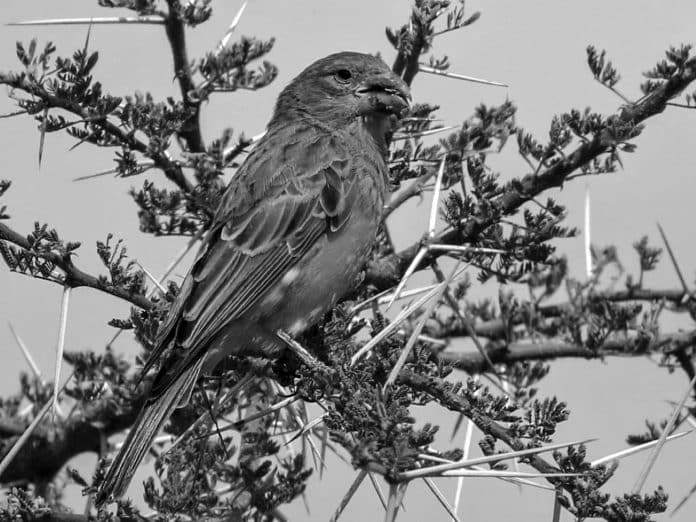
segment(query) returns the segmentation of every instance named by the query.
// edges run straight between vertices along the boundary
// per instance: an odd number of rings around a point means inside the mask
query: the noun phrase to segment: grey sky
[[[500,103],[508,97],[518,105],[518,123],[543,139],[553,114],[587,106],[607,114],[619,108],[621,100],[593,80],[584,60],[588,43],[605,49],[624,78],[618,87],[629,99],[640,96],[641,73],[658,61],[669,44],[696,43],[696,2],[685,0],[666,2],[642,1],[480,0],[467,3],[469,11],[482,10],[482,19],[471,27],[439,38],[432,53],[450,57],[452,71],[507,82],[509,90],[420,75],[413,86],[415,100],[438,102],[447,125],[461,123],[479,102]],[[5,198],[14,228],[25,233],[36,219],[56,227],[64,238],[83,241],[78,263],[91,271],[101,270],[92,245],[111,231],[124,238],[130,254],[157,275],[183,246],[182,239],[157,239],[139,234],[133,205],[126,194],[129,187],[142,185],[141,179],[119,180],[109,177],[74,184],[71,179],[112,167],[112,153],[85,145],[68,154],[72,139],[60,134],[47,135],[42,170],[37,169],[38,135],[35,122],[22,117],[0,120],[0,142],[4,145],[1,177],[14,181]],[[588,180],[592,190],[593,243],[618,245],[629,270],[637,267],[629,246],[645,232],[657,243],[656,219],[666,228],[688,280],[693,282],[696,259],[691,222],[696,186],[693,155],[696,120],[695,111],[670,109],[649,124],[634,155],[624,155],[625,171]],[[409,1],[251,0],[237,33],[278,39],[270,58],[281,69],[277,81],[261,92],[214,96],[203,112],[204,136],[210,141],[227,125],[250,136],[263,130],[276,96],[287,81],[312,60],[338,50],[380,51],[388,62],[394,57],[384,36],[384,26],[398,27],[407,19]],[[646,360],[610,360],[606,362],[565,361],[555,364],[541,392],[568,401],[572,419],[560,427],[557,441],[599,436],[588,452],[595,458],[623,447],[626,433],[641,431],[644,417],[659,418],[669,414],[665,400],[679,398],[686,383]],[[61,292],[57,286],[12,274],[0,266],[0,345],[5,353],[0,394],[15,392],[17,372],[27,370],[5,323],[11,320],[35,355],[44,374],[51,375]],[[99,50],[101,60],[94,73],[109,93],[120,94],[149,90],[157,98],[176,94],[166,40],[159,27],[94,27],[90,47]],[[484,479],[465,482],[462,512],[466,521],[551,520],[553,500],[549,492],[538,490],[518,492],[514,486]],[[127,316],[128,305],[84,288],[74,292],[68,332],[68,349],[101,349],[114,331],[105,324],[110,318]],[[692,463],[696,455],[695,441],[687,437],[669,446],[649,479],[647,489],[663,484],[677,502],[696,481]],[[14,48],[15,40],[53,40],[63,56],[84,45],[86,27],[0,28],[0,71],[18,69]],[[327,520],[356,473],[333,458],[323,484],[309,494],[310,517],[299,502],[287,510],[293,520]],[[98,8],[95,1],[54,2],[5,0],[0,8],[0,23],[39,18],[110,15],[115,12]],[[213,21],[190,33],[191,58],[216,45],[241,2],[216,2]],[[448,520],[443,510],[421,484],[407,495],[405,521]],[[372,520],[381,508],[372,489],[366,483],[346,511],[345,520]],[[553,195],[570,208],[569,225],[581,226],[585,181],[580,180]],[[428,198],[413,213],[401,216],[391,225],[398,243],[405,246],[415,227],[425,225]],[[623,463],[609,491],[629,491],[642,465],[642,457]],[[510,146],[510,153],[494,160],[506,180],[529,170]],[[584,272],[581,238],[561,243],[575,275]],[[646,283],[655,287],[676,287],[677,280],[666,262]],[[442,434],[450,435],[452,416],[427,410],[426,415],[442,424]],[[673,521],[692,520],[696,511],[694,500]],[[117,348],[134,354],[134,343],[124,334]],[[1,96],[0,114],[13,111],[13,103]],[[442,481],[440,486],[452,497],[455,483]],[[688,326],[685,319],[674,319],[672,326]],[[447,437],[440,437],[443,448],[450,444]]]

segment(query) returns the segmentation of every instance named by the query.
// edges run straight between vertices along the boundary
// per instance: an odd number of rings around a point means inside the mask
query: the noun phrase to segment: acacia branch
[[[88,111],[78,103],[50,94],[40,84],[31,81],[20,75],[0,72],[0,83],[25,92],[40,99],[50,108],[56,108],[64,110],[98,126],[108,134],[133,150],[137,151],[154,161],[156,167],[160,168],[168,179],[172,181],[182,190],[187,193],[192,192],[193,186],[185,176],[180,166],[170,159],[166,153],[154,151],[144,142],[136,138],[134,133],[128,133],[115,124],[109,121],[106,116],[98,117]]]
[[[524,443],[517,438],[512,436],[506,428],[474,407],[466,398],[452,391],[453,385],[439,378],[416,373],[408,369],[403,369],[398,378],[398,383],[408,386],[417,391],[426,393],[432,397],[441,405],[452,411],[460,412],[472,420],[481,431],[503,441],[512,449],[516,451],[527,449]],[[531,465],[541,473],[558,473],[559,469],[537,455],[527,457]],[[553,478],[548,480],[553,482]]]
[[[74,288],[85,287],[96,289],[127,301],[140,308],[148,310],[154,307],[153,302],[143,295],[127,291],[125,288],[113,284],[103,277],[99,278],[85,272],[75,266],[70,257],[51,252],[42,252],[33,254],[53,264],[63,271],[65,278],[61,283]],[[23,236],[13,230],[3,223],[0,223],[0,239],[14,244],[29,252],[34,253],[30,242]]]
[[[130,408],[115,410],[111,400],[106,399],[84,404],[81,408],[81,414],[68,419],[55,426],[50,419],[46,419],[32,434],[30,438],[0,477],[0,483],[25,482],[39,483],[52,480],[65,464],[78,454],[88,452],[99,453],[102,436],[109,436],[128,428],[135,419],[144,398],[142,394],[129,403]],[[12,447],[12,440],[17,437],[12,432],[27,427],[13,419],[0,419],[1,431],[9,436],[3,436],[7,448]]]
[[[527,324],[532,316],[543,319],[549,319],[560,318],[572,313],[579,307],[570,303],[562,303],[558,304],[539,306],[531,310],[524,307],[512,315],[507,321],[500,317],[478,322],[472,325],[477,336],[493,340],[504,339],[507,334],[507,327]],[[678,307],[682,305],[684,294],[683,289],[647,289],[634,288],[615,291],[607,291],[592,293],[587,297],[587,303],[607,301],[612,302],[629,302],[644,301],[653,302],[668,301]],[[434,329],[431,334],[437,338],[470,337],[467,329],[459,323],[455,322],[443,330]]]
[[[505,192],[492,201],[502,215],[513,215],[527,202],[549,189],[560,187],[566,182],[571,174],[583,166],[588,164],[601,155],[612,151],[617,144],[605,132],[595,136],[590,140],[579,145],[572,153],[567,155],[551,166],[536,173],[526,175],[514,185],[510,184]],[[638,102],[622,107],[617,115],[619,123],[636,126],[648,119],[664,111],[669,101],[677,96],[696,79],[696,57],[687,61],[682,71],[667,80]],[[366,270],[365,281],[382,291],[397,284],[422,246],[418,242],[397,253],[387,255],[370,263]],[[481,232],[499,221],[493,216],[487,219],[470,220],[462,224],[461,229],[448,229],[439,234],[434,240],[439,243],[452,244],[473,243]],[[430,266],[432,260],[442,255],[444,252],[429,252],[422,260],[416,270],[422,270]]]
[[[622,338],[617,337],[606,340],[600,347],[593,350],[581,345],[555,340],[549,340],[536,343],[531,342],[499,343],[494,343],[486,349],[488,356],[494,364],[513,364],[518,362],[570,358],[596,359],[608,356],[625,356],[630,357],[641,356],[669,345],[674,347],[674,353],[684,352],[684,348],[696,344],[696,330],[689,332],[682,332],[671,334],[661,335],[647,341],[646,336],[634,335]],[[453,352],[445,352],[439,355],[441,359],[455,368],[471,373],[481,373],[489,370],[488,364],[478,352],[459,353]]]
[[[200,101],[189,96],[196,89],[192,77],[187,52],[185,36],[185,26],[179,16],[176,6],[179,2],[172,0],[168,0],[168,14],[165,20],[165,28],[172,55],[175,74],[179,84],[184,105],[189,110],[191,114],[183,124],[178,134],[185,142],[190,152],[199,153],[206,152],[200,124]]]

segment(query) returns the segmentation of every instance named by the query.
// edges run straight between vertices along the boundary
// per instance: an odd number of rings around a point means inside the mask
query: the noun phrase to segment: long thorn
[[[657,459],[666,441],[669,434],[672,430],[681,411],[692,392],[696,379],[696,374],[691,380],[683,396],[664,429],[659,440],[658,440],[654,450],[650,456],[639,476],[633,489],[633,494],[640,494],[649,474]]]
[[[657,445],[659,443],[659,439],[641,444],[637,446],[625,449],[606,456],[595,460],[590,463],[590,467],[595,467],[605,463],[613,461],[645,451],[650,448]],[[683,437],[696,431],[694,429],[670,435],[664,441],[669,441]]]
[[[584,229],[584,244],[585,258],[586,276],[589,281],[592,278],[593,268],[591,246],[591,220],[590,216],[591,206],[591,196],[589,182],[586,183],[585,196]]]
[[[385,498],[382,490],[373,473],[368,473],[368,477],[370,478],[372,484],[383,507],[386,511],[387,505]]]
[[[110,17],[88,18],[78,18],[46,19],[8,23],[7,26],[32,26],[55,25],[61,25],[114,24],[154,24],[161,25],[165,23],[165,19],[161,16],[153,15],[148,16],[128,17]]]
[[[669,255],[683,290],[686,296],[690,295],[689,291],[688,286],[678,264],[675,256],[670,244],[662,227],[658,221],[657,226],[658,228]]]
[[[358,474],[346,493],[342,499],[339,505],[329,521],[331,522],[336,522],[352,498],[367,474],[367,471],[361,469]]]
[[[398,511],[404,497],[408,482],[401,482],[403,483],[390,484],[389,496],[385,516],[385,522],[395,522]]]
[[[474,423],[471,419],[467,419],[467,425],[464,439],[462,460],[467,460],[469,456],[473,432]],[[463,486],[463,477],[460,477],[457,482],[454,504],[454,508],[455,516],[458,512]]]
[[[591,442],[597,439],[586,439],[565,443],[560,443],[549,445],[542,447],[516,451],[471,459],[467,461],[458,461],[415,470],[406,471],[399,474],[399,478],[406,479],[420,478],[426,476],[438,475],[442,472],[461,469],[477,465],[511,459],[524,456],[534,455],[559,449]]]
[[[427,486],[450,516],[455,522],[459,522],[459,519],[455,511],[449,503],[443,494],[436,485],[432,479],[426,477],[423,480]]]
[[[437,174],[431,206],[429,222],[428,236],[431,241],[435,235],[435,230],[437,222],[437,214],[439,207],[439,203],[446,158],[443,157]]]
[[[60,321],[58,337],[58,343],[56,351],[56,356],[54,378],[54,385],[52,414],[54,418],[58,410],[59,380],[61,372],[63,355],[65,346],[65,340],[67,328],[67,320],[70,296],[72,288],[66,284],[63,290],[61,305]]]
[[[442,284],[438,284],[429,291],[417,301],[406,308],[401,312],[397,316],[393,321],[376,335],[367,343],[358,350],[351,358],[351,367],[360,358],[371,350],[377,344],[397,329],[401,322],[402,322],[432,298],[441,288]],[[456,274],[455,280],[458,279],[462,271]]]
[[[438,69],[423,65],[419,65],[419,69],[421,72],[438,75],[444,76],[450,78],[462,80],[477,83],[502,87],[508,87],[508,85],[500,82],[491,81],[483,79],[465,75],[450,72]]]
[[[552,517],[553,522],[560,522],[561,508],[560,498],[562,498],[562,491],[560,487],[555,491],[554,499],[554,503],[553,518]]]
[[[23,341],[13,326],[12,323],[8,322],[8,325],[14,337],[16,342],[29,366],[33,374],[37,380],[42,381],[41,373],[28,348]]]
[[[245,0],[236,14],[233,20],[227,30],[217,49],[216,53],[218,54],[224,50],[227,46],[235,29],[238,24],[245,9],[249,1]]]
[[[39,169],[41,166],[44,148],[45,138],[47,126],[47,120],[49,109],[45,108],[43,112],[42,120],[40,126],[40,139],[38,155],[38,161]]]
[[[451,283],[460,263],[456,263],[448,278],[440,284],[440,287],[428,306],[418,321],[406,345],[402,350],[398,359],[391,371],[383,387],[383,392],[395,382],[401,369],[404,365],[427,320],[428,320],[439,300]]]
[[[504,250],[491,248],[479,247],[475,247],[464,245],[436,244],[430,244],[427,246],[428,250],[447,251],[470,253],[499,254],[509,254],[509,252]]]
[[[16,456],[39,424],[48,412],[53,402],[49,399],[43,406],[31,423],[18,439],[0,463],[0,476],[3,474],[9,465]]]
[[[428,136],[443,132],[457,128],[457,126],[445,126],[436,128],[413,132],[403,132],[396,135],[392,137],[392,141],[396,141],[417,138]]]
[[[74,182],[86,180],[111,174],[115,174],[119,172],[119,168],[114,168],[106,170],[91,174],[77,177],[72,180]],[[136,165],[136,168],[140,174],[151,168],[155,165],[154,161],[146,161]]]
[[[155,278],[153,274],[143,266],[140,262],[136,261],[136,262],[141,269],[160,292],[164,295],[166,295],[167,291],[160,281]]]
[[[586,474],[580,473],[567,473],[563,472],[553,473],[539,473],[527,472],[505,471],[501,471],[493,469],[458,469],[441,472],[443,473],[434,476],[451,477],[459,477],[482,478],[486,477],[495,478],[541,478],[564,477],[575,477],[586,476]]]
[[[53,402],[52,400],[48,400],[37,413],[35,417],[30,424],[14,444],[11,449],[7,452],[0,463],[0,477],[3,474],[24,445],[51,408]],[[72,373],[60,389],[63,390],[72,377]]]
[[[389,310],[392,305],[399,297],[408,280],[420,263],[427,252],[427,248],[422,247],[417,253],[407,268],[398,285],[391,297],[386,307],[386,310]]]

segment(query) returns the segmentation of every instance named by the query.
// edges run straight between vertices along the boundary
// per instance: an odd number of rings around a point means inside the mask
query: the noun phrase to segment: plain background
[[[628,0],[575,2],[552,0],[524,2],[498,0],[467,2],[469,12],[482,10],[482,19],[471,27],[437,38],[433,54],[450,56],[452,71],[509,83],[508,90],[420,74],[412,87],[416,101],[437,101],[446,124],[460,124],[479,102],[498,104],[508,97],[519,105],[518,123],[543,140],[553,114],[587,106],[610,115],[622,101],[594,81],[586,65],[585,48],[589,43],[605,49],[624,77],[618,88],[630,98],[640,97],[641,74],[661,58],[667,46],[695,42],[696,3],[687,0],[664,2]],[[85,145],[67,153],[74,141],[62,134],[48,134],[40,170],[37,159],[39,137],[34,120],[23,117],[0,120],[1,178],[10,178],[14,185],[1,202],[8,205],[14,229],[27,233],[34,220],[50,223],[65,239],[82,241],[78,263],[91,272],[102,272],[93,245],[110,231],[125,239],[130,255],[158,275],[185,243],[181,238],[156,239],[139,233],[134,205],[126,194],[129,186],[141,186],[143,180],[106,178],[76,183],[71,179],[112,167],[112,152]],[[263,91],[215,95],[202,114],[205,139],[213,139],[228,125],[251,136],[263,130],[279,90],[307,64],[336,50],[381,51],[388,63],[394,56],[384,37],[384,26],[398,27],[406,21],[411,5],[408,1],[251,0],[236,33],[277,38],[270,60],[280,67],[279,79]],[[646,232],[657,245],[656,219],[664,225],[689,282],[693,282],[696,249],[693,244],[694,148],[695,111],[668,109],[639,137],[637,154],[623,156],[625,171],[588,180],[592,190],[593,244],[616,244],[629,271],[637,269],[630,244]],[[660,419],[670,414],[666,400],[678,400],[687,385],[683,375],[673,376],[650,360],[562,361],[553,364],[551,375],[541,385],[541,395],[557,395],[569,404],[571,419],[559,427],[557,442],[598,436],[588,451],[592,459],[624,447],[626,433],[642,432],[644,418]],[[0,347],[3,358],[0,395],[18,390],[17,373],[28,370],[5,323],[12,322],[30,347],[47,379],[52,375],[60,299],[60,287],[13,274],[0,267]],[[158,99],[179,95],[163,30],[155,26],[94,26],[89,47],[99,50],[101,60],[94,72],[108,93],[123,94],[148,90]],[[518,488],[492,479],[466,480],[460,513],[466,521],[551,520],[553,502],[551,492]],[[128,304],[85,288],[73,293],[66,348],[101,350],[114,333],[106,321],[128,315]],[[662,483],[671,495],[673,506],[696,483],[694,438],[689,436],[668,446],[649,478],[646,491]],[[357,473],[331,457],[321,485],[311,484],[308,496],[310,515],[299,501],[284,510],[292,520],[327,520]],[[83,46],[87,27],[16,28],[3,26],[0,30],[0,70],[19,70],[13,47],[16,40],[54,40],[61,56]],[[54,2],[5,0],[0,8],[0,23],[43,18],[115,15],[116,11],[101,9],[92,1]],[[216,45],[241,3],[217,1],[213,20],[188,34],[191,59]],[[450,519],[421,482],[407,492],[405,521]],[[383,513],[373,489],[365,482],[346,510],[342,520],[379,520]],[[405,246],[415,230],[423,230],[429,205],[428,196],[414,212],[402,213],[391,226],[399,245]],[[553,194],[570,209],[569,225],[581,227],[585,181],[580,180]],[[630,491],[646,457],[640,455],[623,462],[608,490],[615,493]],[[462,444],[462,433],[451,443],[448,438],[453,420],[452,415],[429,408],[422,417],[442,424],[441,448]],[[510,153],[493,161],[506,180],[529,170],[509,145]],[[585,272],[581,237],[558,245],[569,257],[572,272],[578,276]],[[667,262],[645,282],[652,287],[677,287],[675,274]],[[670,520],[689,521],[696,515],[696,499]],[[122,335],[116,348],[132,355],[136,347],[128,335]],[[439,479],[438,484],[451,500],[456,482]],[[669,328],[694,328],[687,319],[669,319]],[[0,96],[0,114],[14,111],[13,103]],[[88,477],[94,456],[78,459]],[[79,508],[84,504],[73,487],[68,498]],[[164,186],[164,176],[150,176]]]

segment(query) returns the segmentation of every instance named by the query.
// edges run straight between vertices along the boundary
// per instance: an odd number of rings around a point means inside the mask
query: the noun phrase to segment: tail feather
[[[157,434],[177,406],[181,403],[182,397],[190,396],[205,358],[201,358],[198,362],[182,372],[180,376],[156,399],[147,401],[141,410],[128,435],[121,449],[114,459],[100,487],[96,497],[96,505],[102,504],[112,496],[118,498],[124,494],[135,472],[149,450]]]

